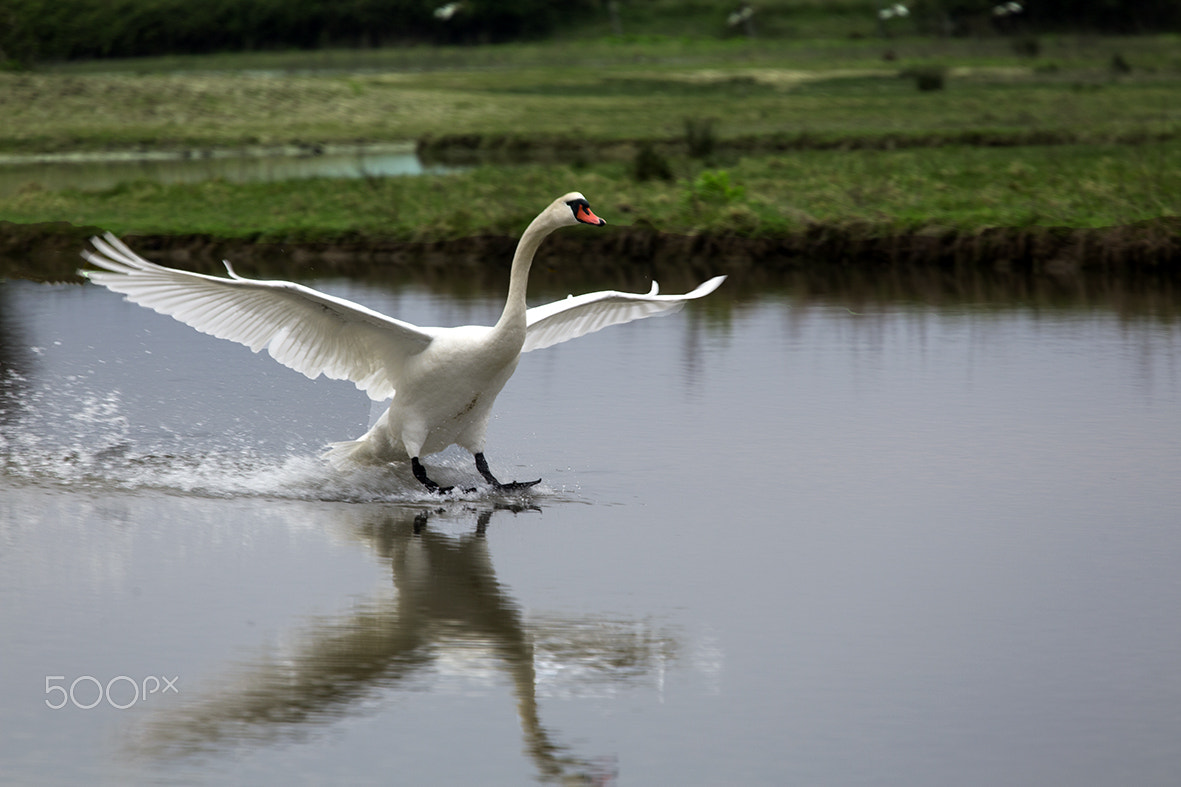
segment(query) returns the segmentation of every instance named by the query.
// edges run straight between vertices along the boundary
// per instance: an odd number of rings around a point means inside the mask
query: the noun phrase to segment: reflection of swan
[[[131,743],[132,753],[154,758],[187,757],[275,741],[301,740],[312,726],[366,711],[367,698],[411,686],[451,655],[488,654],[512,682],[526,752],[545,781],[588,782],[603,769],[557,743],[542,722],[538,706],[536,662],[541,658],[587,674],[583,680],[619,684],[651,673],[676,653],[677,643],[667,635],[630,621],[549,618],[540,626],[527,625],[516,602],[497,579],[483,534],[493,510],[478,512],[475,532],[456,537],[429,529],[430,513],[413,507],[361,507],[358,520],[345,523],[345,532],[364,543],[391,567],[396,594],[380,593],[336,618],[318,619],[285,637],[294,643],[278,652],[266,651],[240,665],[236,675],[213,679],[206,690],[186,688],[184,699],[150,714]]]
[[[411,461],[415,477],[431,491],[447,492],[428,477],[419,458],[457,444],[473,453],[479,473],[496,488],[524,488],[539,482],[500,484],[490,471],[482,450],[493,401],[515,369],[521,353],[559,343],[614,324],[675,311],[688,300],[711,293],[725,277],[716,277],[683,296],[658,296],[655,282],[650,294],[595,292],[527,310],[525,298],[529,268],[541,240],[559,227],[579,223],[602,225],[581,194],[574,192],[557,199],[534,219],[521,237],[512,264],[507,301],[501,318],[494,327],[421,328],[383,315],[359,305],[291,282],[250,280],[237,276],[227,263],[230,278],[212,277],[158,266],[140,258],[110,234],[91,240],[100,254],[87,251],[82,256],[104,271],[82,271],[90,280],[126,295],[131,301],[169,315],[201,331],[245,344],[256,352],[265,347],[273,358],[311,378],[349,379],[378,402],[395,395],[394,401],[368,432],[358,440],[335,444],[327,454],[336,464],[348,460],[368,462]]]

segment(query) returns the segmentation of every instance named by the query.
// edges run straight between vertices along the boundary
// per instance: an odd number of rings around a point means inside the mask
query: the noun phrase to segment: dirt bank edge
[[[538,254],[537,267],[557,266],[578,278],[608,275],[630,281],[654,276],[670,286],[722,273],[752,285],[804,272],[822,275],[842,270],[884,274],[921,268],[964,273],[971,271],[1061,277],[1084,273],[1153,278],[1171,282],[1181,278],[1181,217],[1166,217],[1132,225],[1100,228],[1025,227],[1014,228],[886,230],[868,225],[816,225],[782,237],[746,237],[734,235],[672,235],[645,227],[614,227],[600,233],[563,232],[551,236]],[[231,259],[244,275],[300,277],[454,277],[458,271],[476,278],[499,275],[508,268],[516,240],[510,237],[482,236],[432,242],[410,242],[362,236],[290,243],[197,235],[165,236],[130,236],[127,241],[147,256],[194,270],[221,273],[221,259]],[[77,281],[78,253],[97,229],[63,223],[21,224],[0,221],[0,276],[45,281]]]

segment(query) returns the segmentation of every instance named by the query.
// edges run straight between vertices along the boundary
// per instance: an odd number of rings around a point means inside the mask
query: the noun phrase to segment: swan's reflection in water
[[[501,669],[513,686],[526,751],[544,780],[598,783],[611,780],[614,766],[599,758],[583,759],[558,742],[542,721],[538,704],[538,667],[579,683],[596,684],[661,678],[665,662],[677,656],[677,639],[640,621],[546,617],[528,624],[506,588],[497,581],[484,533],[498,507],[459,513],[468,523],[474,515],[475,527],[457,536],[431,529],[431,519],[455,520],[455,513],[390,506],[343,508],[341,530],[362,542],[391,567],[395,594],[378,593],[338,617],[314,620],[291,635],[292,645],[280,653],[265,653],[234,666],[233,675],[210,685],[217,688],[188,690],[183,702],[146,717],[129,743],[133,754],[153,758],[177,758],[301,738],[314,726],[359,712],[383,693],[411,688],[414,680],[452,653],[465,658],[476,652]]]

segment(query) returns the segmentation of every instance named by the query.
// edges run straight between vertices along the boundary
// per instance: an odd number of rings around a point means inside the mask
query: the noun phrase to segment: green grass
[[[439,134],[575,135],[591,141],[675,139],[683,133],[685,118],[715,118],[718,138],[805,133],[831,137],[862,137],[885,133],[915,135],[971,130],[1067,134],[1083,143],[1181,133],[1181,61],[1174,36],[1139,39],[1060,39],[1044,46],[1045,55],[1035,62],[1015,56],[1003,41],[814,41],[791,43],[662,40],[635,44],[594,41],[544,45],[219,56],[89,64],[29,73],[0,74],[0,152],[33,152],[83,149],[194,148],[263,144],[406,141]],[[923,93],[899,72],[934,62],[949,69],[945,90]],[[1130,75],[1110,74],[1109,60],[1120,49],[1134,65]],[[881,60],[887,45],[898,59]]]
[[[715,117],[719,138],[797,133],[850,137],[894,133],[917,135],[973,129],[1068,133],[1081,141],[1102,142],[1131,134],[1181,134],[1181,78],[1124,85],[1080,85],[1024,78],[1020,81],[952,72],[947,90],[924,94],[892,73],[827,79],[764,68],[754,72],[680,72],[659,77],[641,73],[551,75],[516,71],[513,80],[492,80],[486,74],[370,75],[272,78],[223,75],[62,77],[46,75],[0,75],[0,110],[7,120],[0,130],[0,151],[39,152],[48,150],[217,147],[263,144],[403,141],[439,133],[579,136],[592,141],[678,138],[687,118]]]
[[[893,151],[803,151],[771,156],[744,157],[719,167],[681,160],[674,164],[676,180],[634,182],[626,165],[482,167],[468,172],[433,178],[399,177],[353,181],[316,179],[275,184],[231,184],[224,182],[171,186],[137,183],[98,193],[28,190],[0,202],[0,215],[17,223],[60,221],[103,227],[121,234],[204,235],[277,241],[358,239],[439,240],[482,234],[516,235],[549,199],[568,190],[582,190],[612,226],[643,224],[668,232],[774,236],[819,224],[870,224],[885,232],[915,229],[1048,226],[1101,227],[1181,214],[1181,141],[1138,146],[1100,145],[1008,148],[950,147]]]

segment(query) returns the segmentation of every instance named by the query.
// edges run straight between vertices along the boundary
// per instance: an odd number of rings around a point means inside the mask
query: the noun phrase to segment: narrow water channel
[[[193,150],[169,152],[79,153],[0,156],[0,196],[15,194],[24,189],[37,188],[51,190],[73,189],[82,191],[105,190],[126,182],[147,181],[164,184],[193,183],[214,179],[236,182],[268,182],[316,177],[349,178],[420,174],[447,171],[443,166],[424,167],[415,152],[414,142],[373,145],[331,145],[264,147],[216,150]]]

